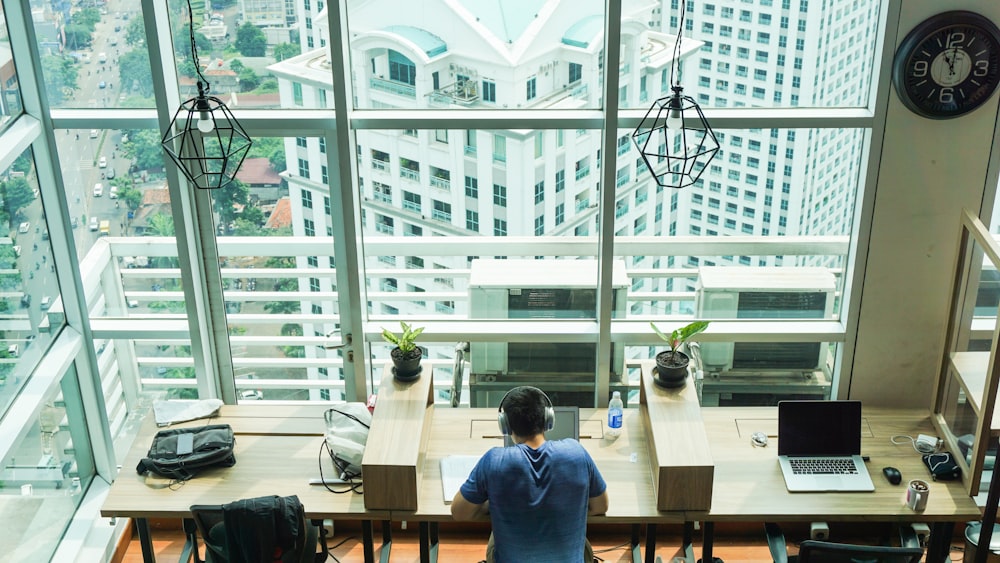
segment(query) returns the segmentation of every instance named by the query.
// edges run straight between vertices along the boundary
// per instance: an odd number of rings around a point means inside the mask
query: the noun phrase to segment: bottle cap
[[[613,394],[613,398],[620,398],[620,391],[614,391]]]

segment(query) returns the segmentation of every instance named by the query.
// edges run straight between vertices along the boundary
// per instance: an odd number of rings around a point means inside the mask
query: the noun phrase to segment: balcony
[[[369,85],[371,89],[409,98],[416,99],[416,90],[414,86],[407,84],[381,78],[372,77],[369,81]]]
[[[403,167],[400,167],[400,177],[407,180],[415,182],[420,182],[420,174],[419,170],[415,170]]]
[[[478,90],[478,82],[472,79],[460,81],[446,85],[428,94],[427,95],[433,105],[444,106],[457,105],[467,107],[472,106],[481,99]]]
[[[371,163],[372,169],[380,171],[387,172],[389,167],[389,163],[390,162],[376,159],[372,158]]]
[[[430,177],[430,186],[436,188],[450,191],[450,178],[443,178],[435,176]]]

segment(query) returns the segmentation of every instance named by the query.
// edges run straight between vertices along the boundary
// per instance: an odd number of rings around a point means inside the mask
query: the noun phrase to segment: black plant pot
[[[680,388],[687,384],[689,357],[685,354],[679,351],[672,354],[668,351],[664,351],[657,354],[655,358],[656,362],[654,382],[659,386],[666,388]]]
[[[393,371],[394,378],[399,381],[406,382],[413,381],[419,378],[422,369],[420,363],[424,352],[423,348],[419,346],[404,354],[398,347],[392,349],[390,354],[394,366]]]

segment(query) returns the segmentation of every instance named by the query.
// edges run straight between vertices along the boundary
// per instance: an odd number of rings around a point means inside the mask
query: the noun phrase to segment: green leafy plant
[[[416,339],[423,331],[425,327],[416,328],[400,320],[402,332],[398,335],[383,327],[382,337],[385,341],[395,345],[404,354],[408,353],[416,348]]]
[[[669,348],[668,353],[670,362],[674,359],[674,355],[685,342],[695,335],[704,331],[709,325],[709,321],[696,321],[674,330],[670,333],[665,333],[658,329],[654,323],[650,321],[650,326],[658,336],[668,344]]]

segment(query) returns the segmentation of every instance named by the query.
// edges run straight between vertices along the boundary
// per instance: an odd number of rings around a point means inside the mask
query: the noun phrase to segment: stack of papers
[[[443,487],[443,499],[445,503],[450,503],[461,486],[466,480],[481,456],[475,455],[450,455],[441,459],[440,463],[442,487]]]

